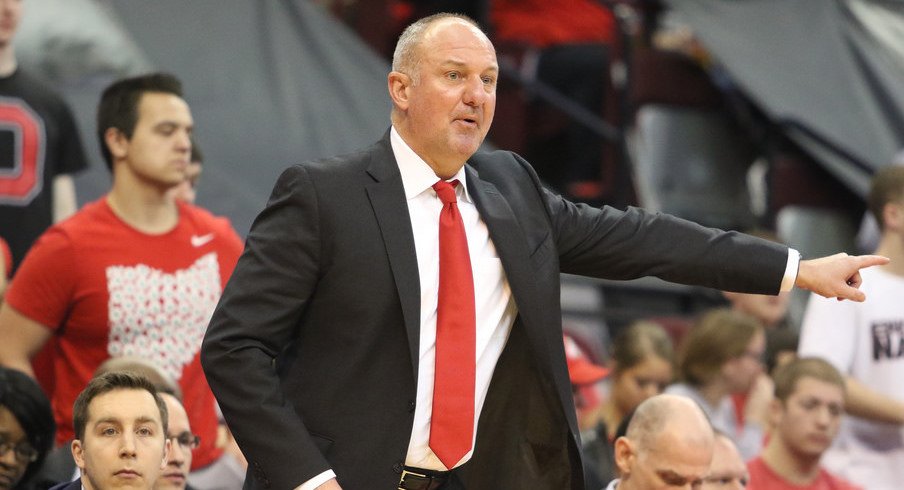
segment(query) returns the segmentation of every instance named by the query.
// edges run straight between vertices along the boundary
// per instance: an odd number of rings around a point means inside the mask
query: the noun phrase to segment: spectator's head
[[[166,404],[168,413],[168,429],[167,438],[170,442],[170,449],[166,467],[154,486],[154,490],[182,490],[186,488],[188,476],[192,461],[192,450],[199,445],[199,438],[192,433],[187,414],[181,402],[173,395],[162,392],[161,396]]]
[[[23,5],[22,7],[23,0],[0,0],[0,49],[6,49],[11,46],[19,25],[22,15]]]
[[[714,434],[711,425],[700,407],[689,398],[665,394],[652,397],[640,404],[631,419],[626,436],[618,438],[615,443],[615,462],[620,474],[619,490],[661,490],[679,488],[698,488],[709,470],[714,444]]]
[[[100,100],[97,116],[97,134],[102,153],[109,169],[116,174],[117,162],[129,162],[129,168],[139,179],[170,188],[185,180],[185,173],[190,159],[191,143],[190,139],[193,123],[189,107],[183,99],[181,82],[170,74],[154,73],[137,77],[124,79],[115,82],[105,89]]]
[[[142,357],[136,356],[121,356],[107,359],[95,370],[94,377],[110,372],[128,372],[145,377],[149,381],[153,384],[158,393],[167,393],[173,395],[180,400],[184,399],[180,386],[156,364],[154,362]]]
[[[889,229],[899,231],[904,230],[904,166],[892,165],[880,169],[872,178],[870,191],[867,200],[868,208],[875,219],[880,231],[884,232]]]
[[[86,490],[97,490],[127,486],[134,488],[151,489],[165,467],[170,444],[167,438],[168,416],[167,408],[153,384],[145,377],[128,372],[109,372],[93,378],[77,398],[74,404],[73,423],[76,437],[71,446],[73,457],[82,474],[82,484]]]
[[[679,368],[682,379],[696,387],[711,386],[711,383],[723,383],[726,391],[732,393],[748,392],[757,378],[762,373],[765,349],[765,338],[763,329],[758,321],[748,315],[725,308],[712,310],[703,315],[683,339],[682,348],[679,354]]]
[[[662,327],[652,322],[636,322],[621,331],[614,339],[612,349],[612,388],[610,396],[619,414],[624,416],[632,411],[643,401],[662,392],[673,379],[674,352],[671,339]]]
[[[192,139],[192,146],[190,162],[186,170],[186,179],[172,190],[175,198],[184,202],[190,203],[194,203],[197,197],[196,188],[199,179],[203,170],[203,154],[200,149],[194,136]]]
[[[822,454],[831,444],[839,429],[845,405],[845,379],[833,366],[823,359],[811,357],[798,359],[777,370],[774,376],[775,396],[770,407],[770,422],[773,428],[770,444],[781,444],[786,449],[785,453],[809,462],[818,461]]]
[[[491,42],[473,19],[457,14],[437,14],[419,20],[407,27],[400,36],[393,56],[392,71],[388,77],[388,89],[393,102],[392,122],[402,138],[440,177],[450,178],[478,148],[484,139],[491,125],[495,109],[498,68],[495,51]]]
[[[713,455],[708,473],[700,490],[743,490],[746,486],[749,476],[746,465],[735,444],[726,434],[716,431]]]
[[[0,367],[0,490],[16,488],[18,484],[29,480],[41,466],[47,453],[52,449],[56,429],[50,403],[38,384],[30,377],[16,370]]]

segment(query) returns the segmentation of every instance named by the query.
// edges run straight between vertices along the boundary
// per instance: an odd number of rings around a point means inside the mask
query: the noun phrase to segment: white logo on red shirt
[[[106,269],[107,285],[109,296],[108,313],[109,326],[108,352],[111,357],[136,356],[152,361],[176,382],[180,379],[184,366],[190,363],[199,350],[205,331],[221,293],[221,281],[216,253],[207,253],[186,269],[168,273],[144,265],[126,266],[111,266]]]

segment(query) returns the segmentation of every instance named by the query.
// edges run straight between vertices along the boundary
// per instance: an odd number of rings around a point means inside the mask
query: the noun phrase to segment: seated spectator
[[[0,490],[33,488],[31,485],[48,452],[53,446],[55,426],[49,401],[35,381],[23,373],[15,370],[0,367]]]
[[[667,388],[666,393],[687,396],[698,402],[709,417],[715,428],[731,436],[745,460],[752,458],[760,452],[764,435],[765,418],[772,390],[771,381],[763,372],[763,361],[765,350],[765,338],[762,326],[753,317],[727,309],[715,309],[705,314],[684,337],[679,355],[679,373],[682,381]],[[740,425],[736,417],[731,394],[752,392],[746,404],[744,423]]]
[[[749,477],[744,461],[732,439],[718,430],[715,435],[715,444],[711,464],[700,490],[742,490],[746,488]]]
[[[168,438],[168,415],[166,405],[151,382],[144,377],[126,372],[111,372],[92,379],[76,399],[73,409],[73,425],[76,437],[71,446],[72,455],[81,472],[82,477],[72,482],[57,485],[53,490],[104,490],[123,487],[151,490],[166,466],[170,445]]]
[[[615,460],[621,477],[609,483],[607,490],[643,490],[675,488],[699,488],[709,469],[714,447],[714,432],[706,416],[697,404],[684,397],[669,395],[658,395],[643,402],[637,409],[629,423],[626,436],[617,439],[615,445]]]
[[[605,439],[600,440],[591,419],[587,415],[596,411],[599,406],[599,399],[596,385],[609,374],[609,370],[592,362],[573,339],[567,334],[563,336],[568,372],[572,387],[582,443],[582,452],[584,459],[584,477],[587,488],[599,488],[612,478],[602,478],[594,462],[600,452],[611,454],[611,444]]]
[[[192,451],[199,446],[199,437],[191,432],[188,416],[181,402],[176,396],[165,392],[160,394],[166,405],[168,414],[168,427],[167,438],[170,442],[170,450],[165,470],[154,486],[154,490],[184,490],[188,487],[188,479],[192,458]]]
[[[775,397],[770,406],[770,438],[761,455],[747,464],[750,474],[749,490],[853,490],[860,488],[831,474],[820,465],[820,460],[838,433],[845,406],[845,381],[841,374],[829,363],[819,358],[800,358],[779,369],[774,376]]]
[[[606,381],[609,393],[599,408],[578,422],[586,429],[581,433],[584,450],[585,473],[598,474],[600,481],[606,482],[615,477],[613,446],[617,429],[629,414],[643,401],[662,392],[672,380],[674,357],[671,340],[663,328],[652,322],[637,322],[622,330],[613,341],[609,377]]]

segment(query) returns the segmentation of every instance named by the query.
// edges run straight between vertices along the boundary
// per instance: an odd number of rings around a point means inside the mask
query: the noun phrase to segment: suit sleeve
[[[582,204],[574,204],[541,188],[540,192],[546,207],[559,256],[561,272],[607,279],[623,280],[654,276],[670,282],[715,288],[721,290],[763,294],[778,294],[787,264],[788,248],[782,245],[740,233],[709,228],[667,214],[651,213],[639,208],[630,207],[624,211],[609,207],[595,208]],[[535,175],[523,158],[516,157],[518,161],[536,179]]]
[[[300,317],[316,285],[319,272],[320,245],[316,191],[305,170],[298,165],[285,171],[278,180],[267,205],[252,225],[245,248],[217,306],[202,345],[202,363],[210,385],[256,479],[265,486],[276,488],[292,488],[331,468],[311,438],[302,419],[283,394],[274,365],[279,353],[293,338]]]

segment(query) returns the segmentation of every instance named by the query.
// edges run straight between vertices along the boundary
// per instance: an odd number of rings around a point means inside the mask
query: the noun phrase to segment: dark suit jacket
[[[250,466],[245,488],[290,489],[332,467],[345,490],[396,489],[411,432],[415,400],[419,335],[419,283],[414,243],[402,182],[387,136],[360,153],[292,166],[280,176],[268,204],[252,225],[245,250],[215,312],[202,347],[202,361],[211,386]],[[474,155],[466,166],[468,190],[487,225],[506,274],[519,312],[510,338],[497,365],[479,422],[474,457],[459,473],[467,489],[583,489],[577,425],[561,337],[560,272],[623,280],[652,275],[671,281],[758,293],[777,293],[787,258],[787,248],[743,235],[707,229],[679,219],[632,209],[624,212],[572,204],[544,190],[531,167],[515,154],[501,151]]]

